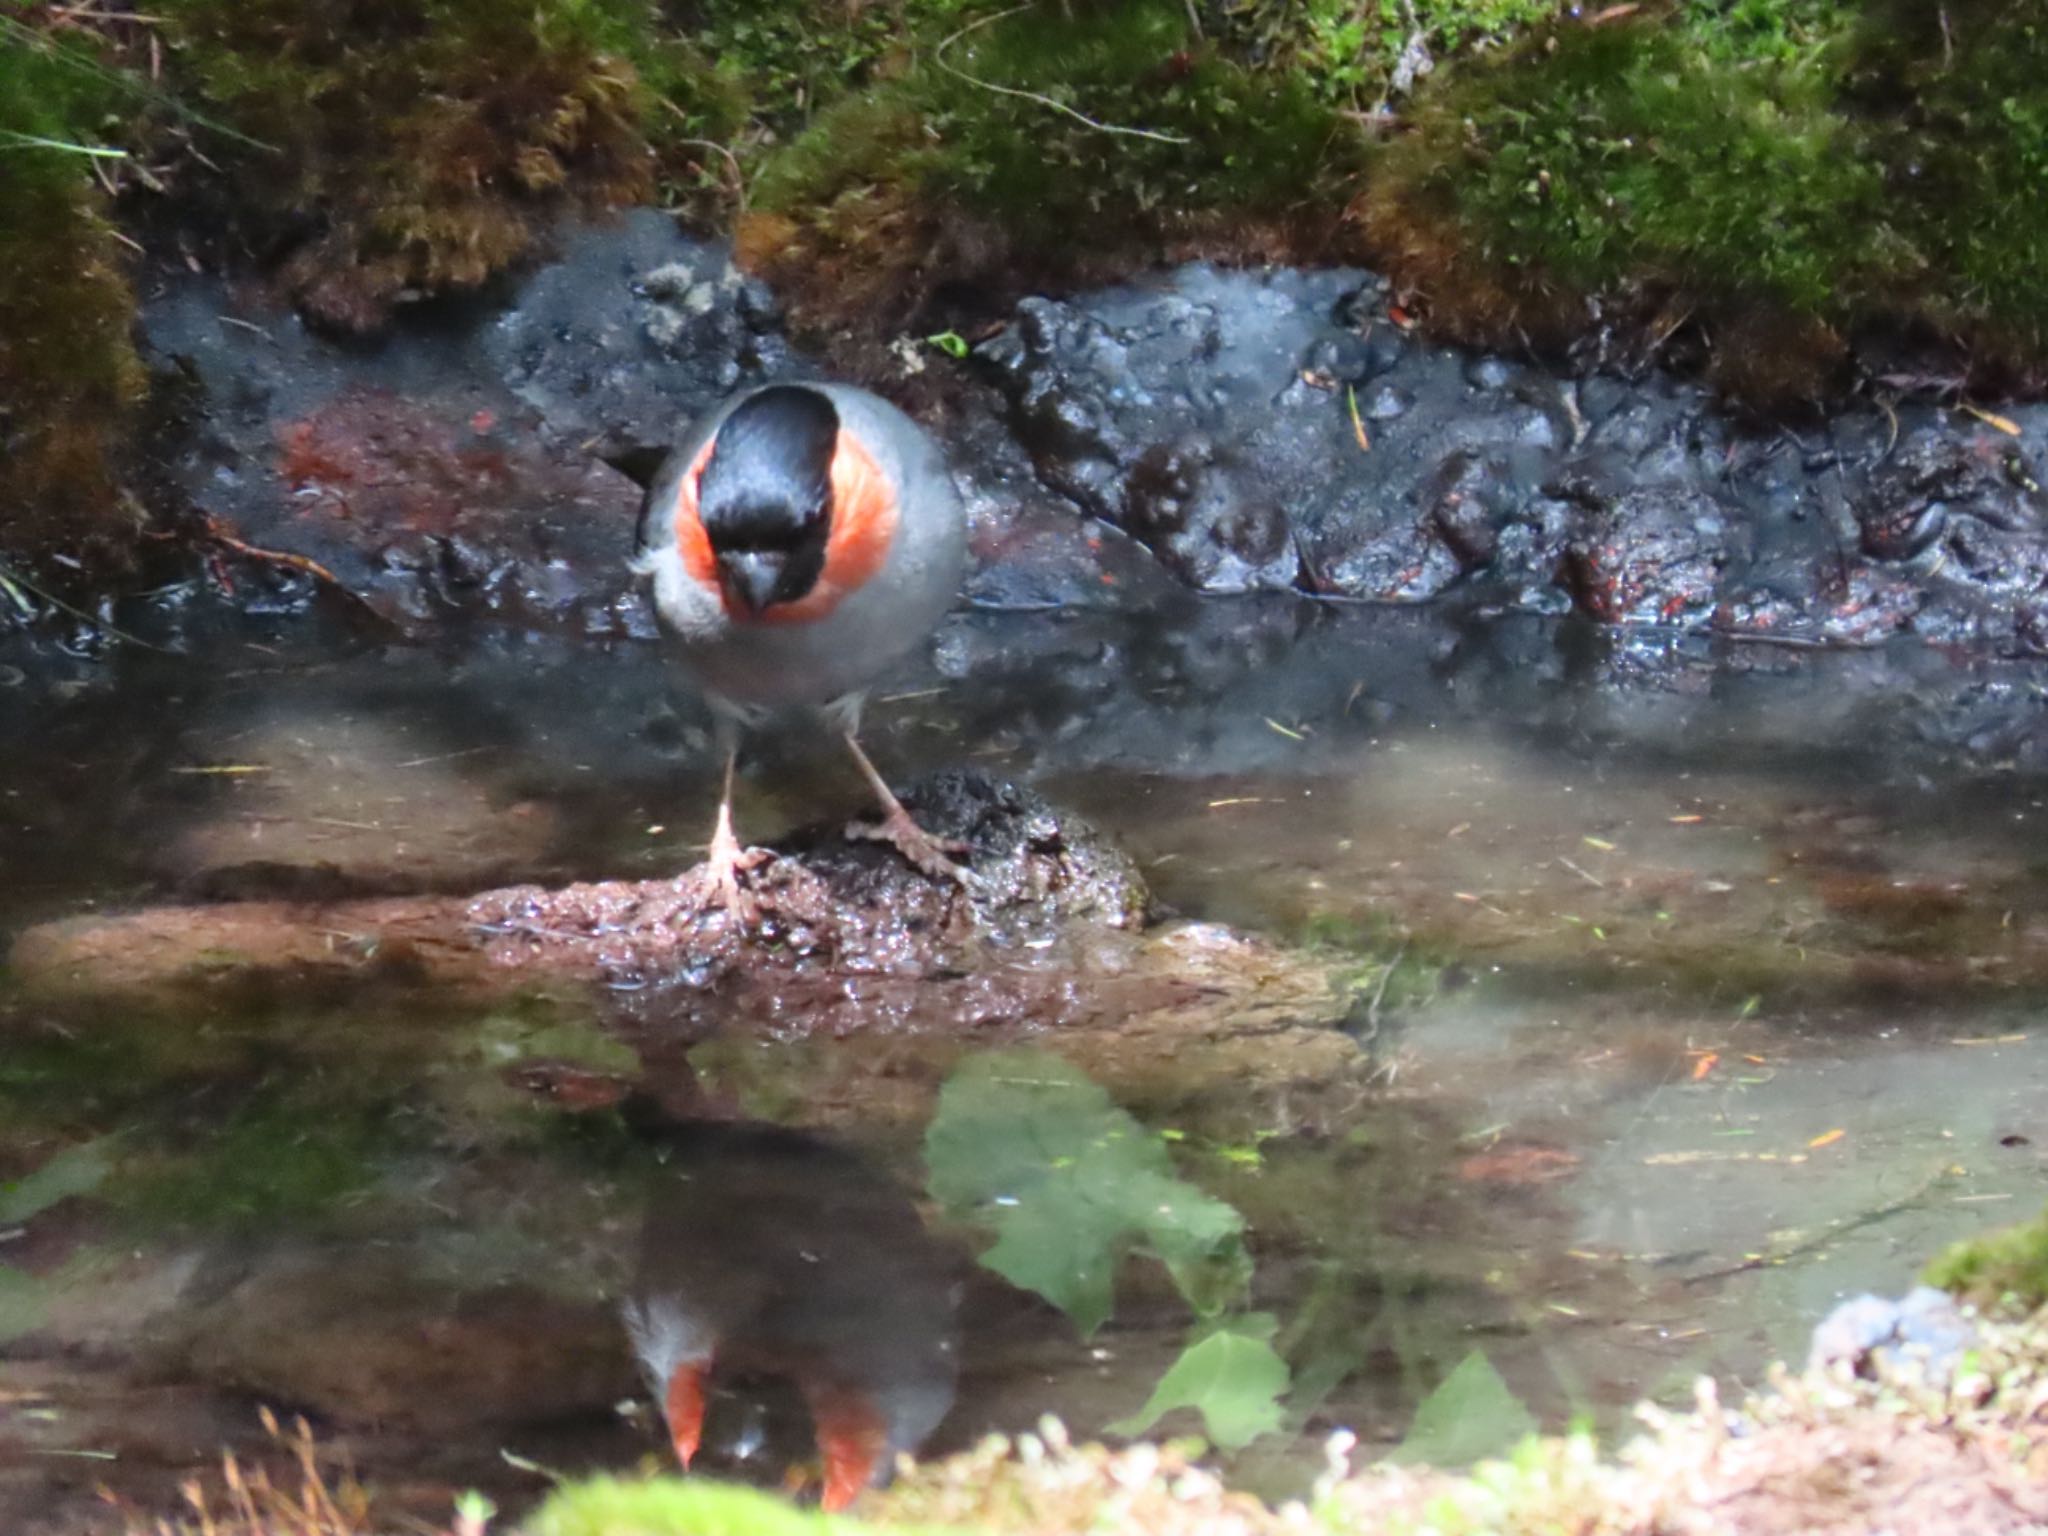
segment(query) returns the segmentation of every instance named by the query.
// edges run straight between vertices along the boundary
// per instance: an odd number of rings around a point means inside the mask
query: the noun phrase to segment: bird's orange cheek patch
[[[825,618],[849,595],[875,576],[885,562],[899,522],[899,507],[887,477],[856,438],[841,430],[831,468],[832,520],[823,568],[811,591],[795,603],[775,604],[757,616],[740,612],[727,600],[714,551],[699,510],[701,480],[716,443],[707,443],[679,481],[672,521],[676,545],[687,575],[718,596],[729,617],[751,623],[798,623]]]
[[[708,441],[679,481],[672,522],[677,549],[687,574],[700,584],[723,595],[715,555],[699,512],[699,491],[702,475],[711,457],[714,444]]]

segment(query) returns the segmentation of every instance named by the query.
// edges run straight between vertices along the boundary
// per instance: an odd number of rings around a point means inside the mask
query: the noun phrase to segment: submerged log
[[[1131,1100],[1178,1105],[1213,1096],[1244,1107],[1268,1094],[1336,1086],[1353,1103],[1367,1062],[1342,1026],[1354,1002],[1338,962],[1202,923],[1150,921],[1148,895],[1133,863],[1095,831],[1029,792],[968,772],[929,778],[904,798],[930,831],[968,844],[971,889],[918,873],[893,852],[822,828],[800,833],[746,876],[760,915],[752,930],[740,926],[696,870],[668,880],[500,888],[471,897],[425,896],[320,902],[255,900],[63,919],[22,933],[8,961],[17,986],[46,1002],[141,1007],[153,1014],[238,1003],[410,1000],[458,1010],[540,997],[595,1014],[636,1049],[655,1082],[703,1071],[714,1042],[803,1046],[811,1057],[797,1117],[817,1124],[860,1109],[862,1120],[918,1116],[963,1044],[1044,1043]]]

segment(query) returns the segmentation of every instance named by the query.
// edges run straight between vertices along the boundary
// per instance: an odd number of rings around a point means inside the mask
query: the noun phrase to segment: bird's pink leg
[[[758,919],[758,904],[739,884],[739,874],[763,861],[767,856],[763,850],[749,850],[742,847],[734,833],[732,821],[732,804],[737,748],[729,748],[726,757],[722,791],[714,834],[708,849],[704,866],[707,877],[721,898],[735,923],[750,928]]]
[[[842,738],[883,808],[883,818],[878,824],[850,823],[844,831],[849,839],[886,841],[896,848],[909,863],[932,878],[950,878],[966,886],[971,884],[971,875],[948,855],[965,855],[973,850],[965,843],[937,838],[917,825],[875,768],[850,730]]]

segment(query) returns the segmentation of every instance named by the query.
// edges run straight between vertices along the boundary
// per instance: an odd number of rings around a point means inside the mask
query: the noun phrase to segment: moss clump
[[[522,1524],[522,1536],[836,1536],[852,1536],[873,1529],[856,1521],[800,1510],[783,1500],[754,1489],[672,1477],[632,1480],[599,1476],[563,1485]]]
[[[1251,0],[1222,10],[1223,39],[1233,51],[1264,66],[1295,71],[1319,98],[1332,104],[1361,108],[1381,103],[1403,83],[1401,76],[1433,67],[1434,55],[1482,48],[1554,19],[1562,8],[1558,0]],[[1423,54],[1410,54],[1411,41],[1421,43]]]
[[[125,419],[143,393],[143,374],[129,335],[133,301],[122,247],[108,216],[104,189],[93,173],[95,159],[111,155],[101,135],[120,98],[93,54],[0,16],[0,506],[0,555],[29,558],[56,551],[91,558],[125,547],[135,525],[113,470],[113,452]]]
[[[656,162],[649,138],[659,99],[695,100],[693,81],[709,78],[681,43],[656,43],[646,10],[625,0],[553,0],[534,6],[503,5],[497,0],[404,0],[382,5],[319,5],[300,0],[170,0],[161,8],[175,44],[180,85],[241,132],[270,146],[236,155],[229,201],[254,239],[287,250],[285,281],[310,314],[341,329],[373,329],[407,294],[475,287],[525,254],[546,218],[568,206],[596,207],[646,200],[656,188]]]
[[[1732,6],[1695,3],[1604,25],[1572,23],[1463,68],[1419,103],[1411,130],[1382,155],[1362,207],[1369,236],[1403,282],[1425,291],[1448,330],[1494,341],[1518,327],[1554,339],[1581,328],[1588,296],[1630,296],[1650,312],[1701,317],[1716,348],[1710,363],[1734,392],[1754,398],[1819,394],[1855,332],[1897,326],[1962,341],[1992,363],[2039,357],[2048,346],[2048,295],[2026,275],[2048,241],[2048,27],[2031,5],[1993,0],[1945,9],[1835,0],[1748,0]]]
[[[1196,240],[1243,254],[1311,251],[1330,231],[1356,134],[1294,74],[1250,70],[1192,34],[1185,6],[1167,0],[1137,0],[1067,16],[1048,8],[984,20],[931,41],[909,74],[831,107],[763,166],[742,255],[792,288],[799,310],[816,322],[859,316],[899,325],[940,291],[1084,277],[1110,263]]]
[[[2048,1210],[2032,1220],[1953,1245],[1929,1264],[1922,1277],[1929,1283],[1984,1307],[2005,1306],[2030,1312],[2048,1304]]]
[[[211,1124],[195,1138],[158,1130],[148,1143],[138,1145],[103,1190],[109,1205],[139,1226],[155,1230],[263,1230],[285,1221],[301,1227],[316,1223],[374,1188],[386,1163],[412,1140],[398,1116],[358,1102],[320,1103],[308,1094],[268,1093],[238,1107],[223,1123]]]

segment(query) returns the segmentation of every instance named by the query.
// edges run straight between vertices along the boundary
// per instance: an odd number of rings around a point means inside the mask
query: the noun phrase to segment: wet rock
[[[575,231],[565,239],[561,256],[525,281],[513,304],[482,330],[480,351],[516,396],[544,421],[551,435],[581,443],[603,457],[668,446],[694,416],[737,388],[772,377],[798,377],[816,373],[784,337],[780,312],[767,288],[734,269],[723,246],[694,241],[680,234],[672,217],[649,210],[632,214],[619,224]]]
[[[1980,1339],[1974,1322],[1947,1292],[1922,1285],[1896,1301],[1866,1294],[1841,1303],[1816,1327],[1810,1345],[1809,1364],[1812,1369],[1875,1377],[1905,1369],[1931,1385],[1944,1386],[1953,1376],[1965,1352],[1976,1347]]]
[[[519,1283],[471,1284],[435,1275],[425,1255],[405,1249],[351,1244],[263,1253],[243,1278],[184,1319],[185,1341],[165,1356],[182,1373],[346,1425],[392,1427],[427,1435],[448,1435],[603,1412],[636,1386],[615,1306],[596,1300],[570,1300]]]
[[[2048,406],[1975,416],[1918,405],[1840,417],[1815,436],[1733,423],[1701,388],[1658,373],[1573,377],[1532,364],[1426,346],[1393,321],[1380,283],[1359,270],[1227,272],[1202,264],[1065,300],[1029,298],[965,366],[899,348],[900,376],[873,382],[903,397],[944,438],[971,510],[974,602],[998,608],[1156,608],[1174,584],[1208,593],[1297,590],[1321,597],[1454,602],[1464,614],[1581,612],[1607,626],[1666,627],[1804,645],[1875,645],[1898,635],[2021,657],[2048,646],[2048,521],[2037,467],[2048,448]],[[164,443],[166,479],[226,537],[294,558],[269,561],[218,541],[214,571],[252,611],[303,608],[333,579],[395,623],[418,628],[459,612],[601,638],[654,638],[658,626],[623,568],[639,491],[607,462],[645,469],[697,411],[744,383],[820,372],[784,335],[773,293],[733,268],[723,247],[686,240],[665,215],[643,210],[613,224],[564,230],[555,257],[487,298],[419,308],[385,341],[344,346],[308,333],[289,310],[183,270],[159,274],[142,312],[149,353],[187,403]],[[1556,487],[1576,475],[1602,487],[1598,509]]]
[[[374,343],[342,343],[315,333],[264,294],[179,270],[158,273],[141,309],[142,335],[154,365],[187,381],[180,420],[159,445],[165,480],[224,537],[299,561],[290,596],[308,602],[328,579],[404,628],[465,612],[601,635],[650,633],[653,623],[624,566],[639,490],[602,460],[603,450],[665,438],[711,398],[730,367],[773,365],[781,355],[747,329],[693,333],[688,361],[671,358],[653,337],[667,309],[634,288],[638,274],[665,265],[729,271],[720,252],[683,240],[665,217],[646,212],[613,226],[571,231],[561,257],[503,295],[435,308]],[[248,555],[243,576],[226,576],[238,603],[266,588],[246,575]]]
[[[213,567],[235,604],[247,610],[304,608],[332,581],[402,628],[420,628],[460,613],[598,638],[656,638],[653,613],[626,569],[640,489],[612,464],[647,472],[695,415],[736,389],[772,378],[814,378],[821,369],[789,344],[772,292],[733,268],[724,247],[684,238],[668,215],[645,209],[608,224],[564,228],[554,258],[488,296],[414,312],[378,342],[340,342],[307,330],[296,313],[262,294],[179,269],[159,272],[142,308],[143,339],[160,374],[181,380],[182,411],[157,444],[165,481],[223,537],[286,557],[281,561],[234,550]],[[1087,606],[1139,600],[1158,567],[1103,545],[1073,506],[1041,486],[971,384],[946,403],[955,463],[974,517],[978,563],[971,596],[998,606]]]
[[[1565,551],[1561,580],[1581,610],[1601,622],[1694,625],[1714,610],[1719,594],[1721,576],[1735,557],[1732,546],[1739,533],[1721,508],[1700,493],[1682,488],[1670,491],[1632,490],[1580,513]]]
[[[1852,503],[1864,551],[1877,560],[1908,561],[1945,537],[1953,519],[1968,518],[2012,534],[2040,536],[2044,527],[2039,490],[2020,446],[1984,435],[1968,441],[1924,425],[1901,441],[1896,454],[1878,469],[1866,490]]]
[[[1819,446],[1768,428],[1740,428],[1699,388],[1664,375],[1575,377],[1421,346],[1398,334],[1377,285],[1363,272],[1222,272],[1198,264],[1149,281],[1060,301],[1026,300],[1011,326],[976,352],[1007,401],[1010,424],[1046,486],[1145,543],[1177,577],[1212,593],[1294,587],[1323,596],[1413,601],[1463,594],[1473,611],[1553,613],[1570,601],[1602,624],[1719,632],[1806,644],[1875,645],[1901,632],[2008,656],[2033,653],[2048,627],[2048,559],[2035,458],[2048,441],[2048,407],[2015,408],[2010,418],[1964,420],[1920,405],[1837,421]],[[1576,477],[1601,488],[1596,504],[1558,487]]]

